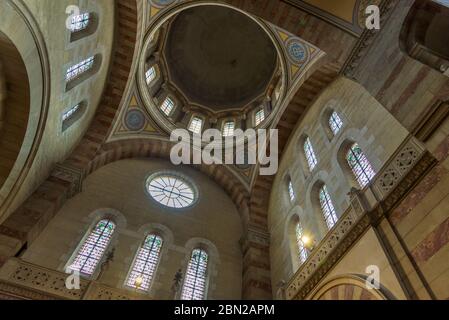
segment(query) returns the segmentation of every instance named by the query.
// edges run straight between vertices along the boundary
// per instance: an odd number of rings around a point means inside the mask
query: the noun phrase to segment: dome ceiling
[[[238,11],[218,6],[200,6],[183,11],[175,18],[170,27],[164,51],[171,81],[191,102],[206,106],[211,109],[218,112],[225,110],[240,108],[266,92],[277,66],[277,52],[271,40],[263,29],[255,22]]]

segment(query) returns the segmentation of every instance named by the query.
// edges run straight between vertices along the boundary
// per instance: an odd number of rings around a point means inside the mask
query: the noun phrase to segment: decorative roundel
[[[186,208],[192,206],[197,199],[197,193],[193,185],[181,176],[173,173],[162,173],[156,175],[150,176],[146,182],[147,191],[152,198],[159,203],[167,207],[177,209]]]
[[[301,41],[297,39],[289,39],[286,45],[288,53],[290,58],[294,63],[298,64],[302,64],[308,60],[308,53],[307,49]]]
[[[151,5],[152,3],[155,7],[162,8],[172,4],[173,3],[178,0],[151,0]]]
[[[133,131],[139,131],[143,129],[145,125],[145,117],[143,113],[139,110],[130,110],[126,115],[125,119],[125,123],[128,129],[132,130]]]

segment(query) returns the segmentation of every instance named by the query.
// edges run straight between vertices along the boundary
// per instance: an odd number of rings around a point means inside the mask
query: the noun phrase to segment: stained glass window
[[[299,221],[296,225],[296,237],[299,255],[300,262],[301,264],[305,262],[307,260],[308,254],[307,250],[304,245],[303,240],[302,241],[304,234],[303,229],[300,222]]]
[[[95,271],[97,266],[104,254],[108,246],[116,226],[111,220],[104,219],[98,222],[88,236],[79,250],[74,260],[68,268],[73,271],[78,271],[84,275],[91,276]]]
[[[356,178],[361,187],[363,188],[369,184],[372,180],[376,174],[370,163],[367,158],[358,144],[354,144],[350,149],[347,154],[347,159],[348,163]]]
[[[92,68],[94,64],[94,57],[89,57],[89,58],[69,68],[66,73],[66,81],[68,82],[76,78],[85,72],[86,72]]]
[[[234,136],[235,122],[233,121],[228,121],[224,124],[223,131],[223,136],[225,137],[229,137]]]
[[[333,204],[329,193],[326,186],[324,186],[320,189],[319,196],[320,202],[323,214],[327,225],[330,230],[336,223],[338,219],[336,213],[335,209]]]
[[[72,17],[70,24],[70,31],[72,32],[76,32],[81,31],[87,28],[89,24],[90,20],[90,14],[88,13],[83,13],[85,14],[76,15]]]
[[[307,137],[304,144],[304,149],[306,157],[309,167],[310,171],[313,171],[316,166],[318,162],[312,146],[311,141],[309,137]]]
[[[149,85],[156,77],[156,70],[154,66],[152,66],[152,67],[148,69],[145,75],[146,81],[147,84]]]
[[[255,125],[257,126],[261,124],[265,119],[265,113],[264,109],[260,109],[255,115]]]
[[[151,283],[154,277],[155,272],[158,265],[159,261],[160,254],[163,242],[162,238],[156,235],[148,235],[139,249],[127,281],[127,286],[147,291],[149,290]]]
[[[167,97],[164,101],[162,105],[161,106],[161,111],[167,116],[169,116],[171,113],[174,107],[174,101],[169,97]]]
[[[203,300],[205,297],[206,284],[208,261],[208,254],[204,250],[200,249],[195,249],[192,253],[191,258],[187,270],[183,287],[181,299],[184,300]]]
[[[293,186],[291,179],[288,184],[288,189],[290,200],[293,202],[294,201],[296,197],[295,198],[295,194]]]
[[[203,121],[202,119],[198,117],[194,117],[191,122],[190,125],[189,130],[194,133],[200,134],[202,130]]]
[[[329,125],[334,135],[337,135],[340,131],[343,126],[343,123],[339,115],[335,110],[331,115],[329,119]]]
[[[65,112],[63,113],[62,118],[63,122],[68,120],[79,110],[81,105],[79,104],[77,104]]]
[[[162,175],[154,178],[147,182],[147,188],[150,195],[158,202],[165,206],[172,208],[185,208],[191,206],[195,200],[196,196],[190,184],[185,181],[185,180],[173,175]]]

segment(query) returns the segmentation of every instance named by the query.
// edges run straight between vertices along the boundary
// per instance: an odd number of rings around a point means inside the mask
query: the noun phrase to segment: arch
[[[108,213],[110,212],[101,213],[99,211],[94,214],[102,216],[91,221],[92,222],[70,258],[67,263],[64,271],[69,272],[77,272],[82,276],[91,279],[97,278],[102,268],[101,262],[109,258],[112,246],[112,239],[117,233],[117,224],[115,218],[115,212]]]
[[[345,275],[343,276],[339,276],[332,278],[323,284],[314,289],[310,295],[309,300],[387,300],[394,299],[392,295],[381,285],[381,289],[366,289],[366,278],[358,275]]]
[[[165,245],[164,238],[156,232],[149,232],[144,237],[135,255],[133,262],[130,267],[128,274],[126,278],[125,285],[132,288],[146,292],[150,291],[152,287],[157,274],[158,269],[161,259],[162,249]]]
[[[68,129],[84,116],[84,115],[87,110],[87,102],[85,101],[81,101],[81,102],[71,107],[63,112],[62,119],[62,126],[61,131],[64,132]]]
[[[312,209],[312,213],[311,213],[314,217],[318,228],[319,234],[313,235],[316,241],[318,241],[325,237],[325,236],[329,231],[329,226],[326,221],[320,199],[320,193],[323,187],[327,186],[326,182],[328,176],[327,172],[321,171],[310,184],[307,192]]]
[[[99,18],[98,14],[94,11],[86,11],[77,16],[74,16],[70,22],[71,26],[76,25],[69,30],[70,34],[70,42],[74,42],[80,40],[89,36],[96,32],[99,25]]]
[[[138,158],[153,158],[170,159],[170,149],[174,143],[164,140],[155,140],[134,139],[128,140],[112,142],[104,145],[88,165],[84,175],[89,175],[100,168],[110,163],[125,159]],[[230,197],[242,215],[242,220],[247,221],[245,209],[243,211],[244,203],[249,197],[249,192],[246,186],[227,166],[221,165],[202,165],[193,167],[208,176],[214,181],[221,186]]]
[[[81,61],[79,61],[68,67],[66,73],[65,77],[66,81],[66,92],[71,90],[93,76],[100,70],[102,63],[102,54],[96,54]]]
[[[179,13],[194,7],[203,6],[218,6],[237,11],[252,20],[268,35],[276,50],[278,55],[278,67],[281,71],[282,75],[281,80],[283,84],[288,81],[288,76],[289,72],[287,68],[287,61],[283,51],[283,45],[276,35],[264,21],[253,15],[248,13],[243,10],[229,4],[217,2],[209,2],[195,1],[191,2],[182,3],[162,11],[158,16],[151,20],[146,33],[143,47],[148,48],[151,43],[154,43],[154,36],[166,22]],[[139,59],[139,63],[137,79],[137,85],[140,95],[147,106],[147,109],[156,121],[164,132],[168,133],[177,128],[174,123],[165,119],[162,115],[158,113],[148,92],[145,88],[144,70],[148,57],[148,52],[143,52]],[[276,112],[271,112],[266,115],[266,119],[260,127],[267,128],[272,121],[276,117]],[[284,97],[286,93],[286,87],[284,84],[280,96]],[[252,122],[247,121],[246,124],[249,126]],[[276,103],[276,107],[280,107],[280,103]],[[270,110],[266,107],[266,113]],[[252,118],[248,115],[248,119]],[[183,123],[185,125],[190,123]]]
[[[403,25],[400,35],[400,48],[413,59],[417,60],[439,72],[443,73],[449,76],[449,48],[447,44],[449,41],[449,35],[445,32],[440,31],[449,29],[449,7],[438,1],[430,0],[425,1],[417,1],[410,11]]]
[[[2,43],[9,43],[9,47],[15,52],[11,57],[10,67],[14,61],[22,61],[23,68],[17,67],[16,74],[21,76],[25,75],[26,79],[22,79],[20,84],[14,85],[15,89],[26,87],[19,95],[28,100],[28,110],[16,117],[15,121],[25,118],[27,122],[23,135],[20,150],[12,163],[11,169],[5,180],[1,179],[0,192],[0,222],[5,219],[2,215],[9,214],[14,200],[31,169],[43,137],[49,108],[50,90],[50,70],[48,56],[43,36],[33,16],[22,2],[8,0],[0,2],[0,9],[3,17],[0,21]],[[7,95],[3,103],[3,108],[8,109],[8,99],[13,99]],[[18,102],[14,107],[18,112],[21,108]],[[5,70],[5,82],[12,81],[8,77]],[[8,111],[4,111],[4,117],[8,118]],[[27,70],[34,70],[28,74]],[[34,121],[28,121],[31,117]],[[5,48],[1,48],[3,53]]]
[[[216,265],[220,262],[219,253],[215,245],[209,240],[201,238],[192,238],[185,244],[186,256],[181,269],[185,274],[182,287],[179,293],[180,294],[179,298],[184,299],[191,298],[188,300],[195,300],[199,299],[202,300],[211,299],[211,294],[214,288],[213,283],[214,278],[217,276],[216,269]],[[190,280],[187,274],[190,268],[203,269],[202,272],[195,272],[194,276],[198,274],[201,274],[200,286],[198,294],[195,294],[195,288],[192,288],[192,284],[186,284]],[[204,261],[195,261],[194,255],[196,250],[201,252],[201,258],[206,257],[207,260],[204,264]]]
[[[329,141],[331,141],[335,139],[342,131],[343,126],[344,128],[344,121],[341,114],[338,110],[337,105],[337,101],[333,100],[330,100],[326,105],[321,112],[321,114],[319,118],[320,120],[321,126],[327,137]],[[338,117],[341,122],[339,130],[336,134],[332,129],[330,125],[330,121],[334,113],[335,113],[339,116]],[[335,121],[332,122],[335,123]]]

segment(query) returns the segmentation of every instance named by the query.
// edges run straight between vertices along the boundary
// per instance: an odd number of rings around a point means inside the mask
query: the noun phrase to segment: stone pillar
[[[271,283],[270,264],[270,254],[269,256],[270,243],[269,234],[265,231],[253,226],[249,226],[245,235],[241,242],[243,254],[243,269],[242,298],[246,300],[269,300],[273,299]]]

